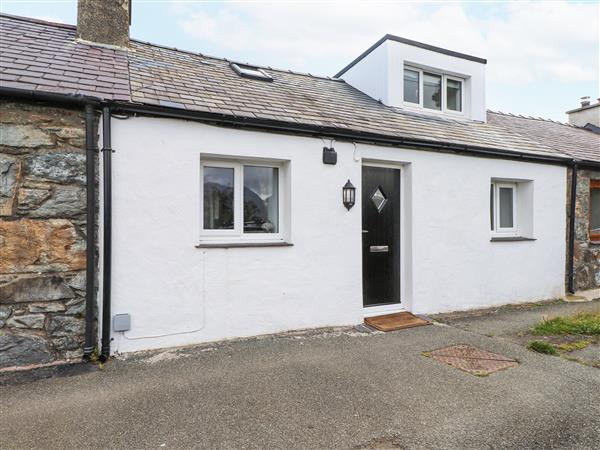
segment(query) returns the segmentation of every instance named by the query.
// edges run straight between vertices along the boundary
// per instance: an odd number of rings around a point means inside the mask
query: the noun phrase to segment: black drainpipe
[[[110,356],[111,304],[111,253],[112,245],[111,241],[112,235],[112,199],[111,158],[113,151],[111,147],[111,129],[110,118],[111,114],[109,106],[105,106],[102,112],[103,134],[103,147],[102,151],[103,155],[103,292],[102,315],[102,328],[100,360],[103,362]]]
[[[95,307],[94,303],[95,283],[95,230],[96,216],[95,212],[96,208],[95,195],[95,156],[96,150],[95,139],[96,135],[95,130],[95,111],[94,106],[90,104],[85,104],[86,156],[86,279],[85,322],[85,337],[83,353],[84,360],[89,361],[95,346],[94,331],[94,325]]]
[[[575,294],[574,277],[574,258],[575,236],[576,209],[577,189],[577,175],[578,167],[577,162],[574,161],[572,165],[571,193],[570,204],[569,231],[569,253],[568,284],[568,290],[571,294]]]

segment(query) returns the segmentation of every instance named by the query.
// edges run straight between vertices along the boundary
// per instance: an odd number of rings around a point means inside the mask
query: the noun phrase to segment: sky
[[[360,1],[301,1],[133,0],[131,38],[245,62],[321,75],[333,75],[384,35],[388,33],[487,59],[487,109],[566,121],[565,111],[578,107],[580,96],[590,96],[592,100],[600,97],[600,1]],[[76,23],[77,0],[0,0],[0,12],[72,24]]]

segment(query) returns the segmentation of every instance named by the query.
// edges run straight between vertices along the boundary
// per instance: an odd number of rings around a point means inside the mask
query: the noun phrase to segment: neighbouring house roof
[[[566,114],[568,114],[585,110],[592,109],[599,107],[600,107],[600,100],[597,101],[599,102],[592,104],[590,104],[585,106],[581,106],[577,108],[567,111]]]
[[[130,96],[127,51],[81,43],[76,40],[76,26],[44,22],[32,19],[4,16],[0,16],[0,85],[4,87],[59,93],[88,95],[107,100],[129,100]]]
[[[384,105],[339,79],[262,67],[272,78],[272,82],[241,77],[231,68],[228,60],[132,40],[127,51],[76,41],[76,27],[5,15],[0,15],[1,39],[0,86],[29,91],[85,95],[107,100],[162,107],[201,113],[213,113],[238,118],[261,119],[290,124],[385,136],[394,139],[416,139],[434,144],[453,144],[566,159],[573,156],[540,135],[510,127],[506,121],[491,120],[487,123],[451,119],[411,113]],[[572,133],[594,133],[571,127]],[[593,156],[594,150],[582,149],[580,153]],[[588,139],[582,137],[574,141],[587,145]]]
[[[559,153],[566,154],[575,159],[583,161],[600,162],[600,135],[584,128],[549,120],[488,111],[488,122],[505,128],[543,143]]]

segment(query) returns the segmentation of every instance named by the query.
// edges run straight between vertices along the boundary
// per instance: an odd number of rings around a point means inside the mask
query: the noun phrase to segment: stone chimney
[[[77,35],[79,39],[93,43],[123,47],[127,47],[129,43],[129,33],[131,6],[131,0],[78,0]]]

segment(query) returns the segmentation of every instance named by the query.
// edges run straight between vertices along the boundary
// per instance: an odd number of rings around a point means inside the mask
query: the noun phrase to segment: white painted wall
[[[560,167],[358,144],[356,155],[352,143],[335,143],[339,161],[335,167],[321,164],[322,141],[318,139],[228,129],[178,120],[140,117],[113,121],[113,272],[113,313],[131,313],[132,329],[124,335],[114,334],[113,350],[124,352],[311,327],[354,324],[362,322],[360,159],[393,162],[403,165],[404,198],[402,292],[406,307],[418,313],[431,313],[559,297],[564,293],[565,239],[565,169]],[[289,160],[291,195],[290,228],[293,247],[210,249],[197,249],[200,225],[199,196],[199,161],[202,153]],[[490,242],[489,211],[489,186],[491,178],[533,179],[534,193],[535,242]],[[357,205],[348,212],[341,203],[341,188],[349,178],[357,188]]]
[[[389,59],[389,44],[386,40],[357,64],[345,73],[342,77],[346,82],[354,87],[386,105],[390,105],[390,87],[393,82],[389,79],[388,70],[390,66]]]
[[[387,105],[425,114],[448,116],[453,118],[462,118],[457,114],[448,114],[421,108],[415,108],[403,103],[403,69],[405,65],[411,66],[455,76],[464,79],[465,99],[465,105],[463,118],[482,122],[486,122],[485,81],[485,64],[452,56],[391,40],[387,40],[376,49],[341,76],[346,82]]]

